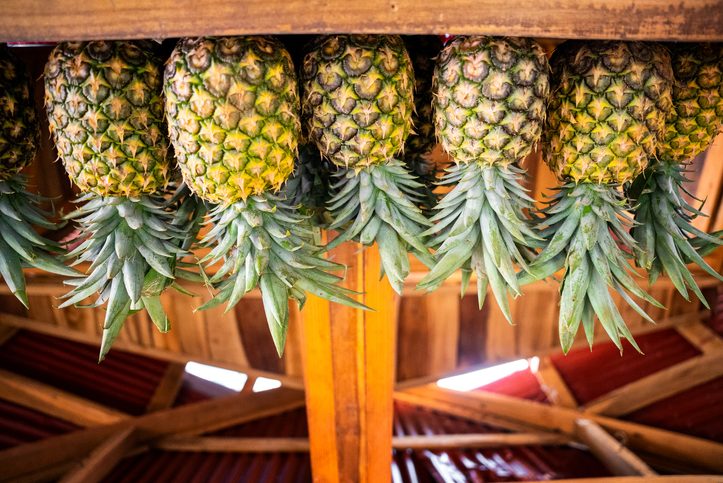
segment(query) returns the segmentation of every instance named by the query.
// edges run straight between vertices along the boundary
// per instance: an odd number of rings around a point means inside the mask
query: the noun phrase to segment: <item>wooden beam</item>
[[[337,262],[347,265],[345,286],[363,294],[362,301],[376,311],[356,310],[311,297],[302,312],[303,324],[303,358],[306,387],[307,416],[309,425],[312,469],[315,481],[329,482],[342,481],[373,482],[391,480],[393,398],[394,365],[395,301],[394,294],[386,279],[379,279],[380,255],[376,248],[361,249],[359,245],[347,243],[331,251],[330,256]]]
[[[546,396],[553,404],[564,407],[571,408],[576,408],[578,404],[574,396],[564,381],[548,355],[540,358],[539,366],[533,372]]]
[[[121,340],[115,340],[113,348],[166,361],[185,363],[191,360],[197,362],[225,368],[241,372],[254,377],[265,377],[279,380],[286,388],[303,389],[303,380],[298,377],[290,377],[283,374],[265,371],[235,363],[217,360],[195,355],[190,355],[174,351],[147,347]],[[75,331],[64,328],[45,322],[25,317],[21,317],[0,312],[0,325],[15,327],[78,342],[96,345],[100,344],[98,336],[92,335],[85,332]]]
[[[60,483],[94,483],[102,480],[135,444],[136,429],[132,426],[118,431],[112,435],[95,448],[89,455],[60,479]]]
[[[586,445],[590,450],[615,476],[653,476],[657,474],[644,462],[622,444],[614,438],[595,422],[588,419],[578,419],[576,422],[575,433],[578,439]]]
[[[723,350],[723,340],[708,326],[698,321],[693,323],[676,326],[676,330],[686,339],[703,353],[708,353]]]
[[[723,375],[723,350],[692,358],[632,382],[601,396],[585,405],[583,409],[586,413],[603,414],[609,416],[622,416],[661,400],[714,379]]]
[[[0,398],[85,427],[115,423],[130,416],[121,412],[42,383],[4,370],[0,370]]]
[[[114,424],[97,427],[62,435],[0,451],[0,466],[2,473],[0,480],[11,481],[25,475],[41,471],[46,468],[51,468],[83,457],[103,442],[117,433],[130,427],[137,428],[136,444],[149,443],[156,439],[172,435],[191,435],[215,430],[297,408],[303,405],[303,394],[296,390],[280,388],[275,390],[247,395],[232,395],[147,414],[136,418],[130,418]]]
[[[539,445],[561,445],[569,443],[570,439],[566,436],[547,433],[484,433],[480,434],[452,434],[399,436],[392,438],[392,446],[396,449],[426,449],[435,448],[440,449],[463,448],[496,448],[514,446]],[[308,452],[310,447],[308,438],[279,438],[275,437],[263,438],[235,437],[170,437],[155,442],[152,447],[172,451],[220,452],[262,453],[269,452]]]
[[[185,374],[185,365],[183,364],[172,362],[168,366],[152,397],[147,406],[146,412],[153,412],[161,409],[165,409],[172,406],[183,383],[183,379]]]
[[[439,388],[435,384],[406,390],[402,392],[416,397],[417,403],[445,411],[450,407],[463,407],[471,411],[495,416],[499,420],[506,420],[526,426],[529,431],[551,431],[575,437],[575,425],[577,419],[588,418],[596,422],[608,431],[624,434],[629,447],[645,452],[662,455],[671,459],[684,461],[707,470],[723,472],[723,444],[635,423],[615,419],[502,395],[481,391],[462,393]]]
[[[213,35],[349,32],[374,33],[427,33],[478,34],[565,38],[714,41],[723,39],[720,26],[723,21],[719,2],[708,0],[691,1],[673,5],[661,0],[646,0],[632,4],[625,0],[609,0],[603,4],[590,0],[512,0],[440,0],[430,3],[411,0],[396,0],[392,3],[382,0],[328,2],[316,0],[305,2],[266,1],[198,0],[192,4],[161,0],[150,3],[137,0],[118,0],[81,6],[73,0],[55,0],[49,3],[41,0],[6,0],[0,20],[0,41],[11,41],[126,38],[156,38]]]

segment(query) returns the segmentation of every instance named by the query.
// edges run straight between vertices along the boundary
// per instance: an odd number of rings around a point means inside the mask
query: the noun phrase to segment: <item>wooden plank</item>
[[[182,386],[185,373],[185,364],[171,362],[168,366],[161,380],[155,390],[146,408],[146,412],[153,412],[159,410],[168,408],[172,406],[178,393]]]
[[[311,297],[303,311],[304,370],[312,468],[315,481],[389,481],[391,477],[394,350],[395,299],[388,282],[379,278],[380,257],[376,248],[361,250],[357,244],[347,243],[331,251],[334,260],[347,266],[345,286],[364,293],[363,302],[376,310],[367,312],[333,304]]]
[[[546,396],[553,404],[564,407],[571,408],[576,408],[578,405],[574,396],[548,356],[540,358],[538,369],[533,372]]]
[[[496,448],[514,446],[539,445],[560,445],[569,443],[569,438],[564,436],[546,433],[489,433],[473,434],[446,434],[403,436],[397,436],[392,439],[392,446],[396,449],[424,449],[479,448]],[[262,453],[267,452],[308,452],[310,447],[309,440],[304,438],[271,437],[265,438],[243,437],[171,437],[160,440],[153,444],[155,448],[173,451]]]
[[[697,185],[695,193],[696,197],[707,201],[701,210],[711,216],[699,216],[692,223],[695,227],[705,231],[711,230],[714,226],[716,219],[718,204],[723,186],[723,134],[719,134],[716,138],[705,154],[705,161],[701,172],[697,180]]]
[[[117,410],[110,409],[102,405],[56,388],[4,370],[0,370],[0,398],[10,401],[82,426],[94,426],[115,423],[129,416]]]
[[[422,355],[426,361],[426,373],[431,375],[444,373],[455,368],[457,364],[457,349],[459,334],[460,302],[459,290],[454,287],[440,287],[437,291],[425,295],[422,300],[426,308],[426,335],[429,340],[428,350]]]
[[[596,422],[608,431],[623,434],[629,447],[648,453],[652,453],[693,464],[703,469],[718,472],[723,472],[723,444],[715,442],[634,423],[521,399],[482,391],[463,393],[442,389],[435,385],[429,385],[418,388],[405,389],[405,393],[415,395],[422,405],[428,400],[431,407],[440,407],[433,404],[439,402],[449,406],[463,406],[472,411],[493,415],[498,418],[527,426],[529,431],[547,430],[575,437],[575,423],[577,419],[588,418]]]
[[[279,380],[285,387],[299,389],[303,389],[303,382],[301,378],[287,376],[229,362],[215,360],[198,356],[193,356],[180,352],[140,346],[130,343],[118,340],[114,343],[113,348],[162,360],[185,363],[191,360],[201,363],[212,365],[246,373],[250,376],[271,378]],[[0,325],[10,326],[79,342],[98,345],[100,339],[95,335],[67,330],[34,319],[7,314],[0,312]]]
[[[135,444],[136,429],[133,426],[120,430],[107,439],[97,447],[85,458],[76,466],[60,479],[60,483],[94,483],[102,480]]]
[[[624,0],[609,0],[604,3],[587,0],[573,1],[533,0],[441,0],[431,3],[412,0],[368,0],[364,2],[311,0],[307,2],[206,0],[180,4],[171,0],[159,0],[149,3],[138,0],[119,0],[80,5],[72,0],[55,0],[49,3],[42,0],[6,0],[0,26],[0,41],[10,41],[125,38],[154,38],[211,35],[347,32],[380,33],[423,33],[480,34],[564,38],[674,40],[723,40],[721,10],[719,1],[699,0],[672,5],[661,0],[643,0],[633,4]]]
[[[83,457],[106,440],[121,431],[133,426],[137,429],[136,441],[138,445],[149,443],[156,439],[172,435],[190,435],[212,431],[297,408],[303,405],[303,394],[296,390],[281,388],[248,395],[232,395],[147,414],[136,418],[130,418],[114,424],[91,428],[0,451],[0,466],[3,478],[12,481],[26,475],[42,471]]]
[[[723,350],[692,358],[627,384],[600,397],[587,403],[583,408],[586,413],[602,414],[610,416],[622,416],[661,400],[714,379],[723,375]]]
[[[588,419],[577,419],[576,424],[576,434],[579,440],[586,444],[590,450],[615,476],[653,476],[657,474],[644,462],[596,423]]]
[[[232,362],[248,366],[249,362],[245,351],[242,342],[235,311],[230,309],[227,313],[225,304],[197,313],[203,318],[204,324],[208,333],[208,341],[211,359]],[[203,298],[198,300],[199,303],[207,303],[211,298],[210,294],[204,293]]]
[[[723,340],[708,326],[700,322],[693,323],[676,326],[676,331],[702,352],[707,353],[723,350]]]

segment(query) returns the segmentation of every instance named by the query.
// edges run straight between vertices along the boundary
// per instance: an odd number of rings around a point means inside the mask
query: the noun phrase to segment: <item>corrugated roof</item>
[[[509,376],[487,385],[480,387],[478,390],[482,391],[493,392],[506,395],[545,403],[549,402],[546,397],[535,375],[528,369],[514,373]]]
[[[49,437],[73,431],[79,428],[76,425],[19,405],[0,399],[0,450],[22,444],[45,439]]]
[[[21,331],[4,343],[0,352],[0,368],[37,380],[115,409],[134,415],[138,415],[143,413],[169,363],[114,349],[100,365],[97,361],[98,346],[85,344],[27,331]]]
[[[594,349],[583,348],[571,351],[567,356],[561,353],[551,356],[551,360],[579,403],[584,404],[615,389],[700,354],[699,351],[673,329],[666,329],[638,336],[636,340],[644,354],[637,353],[627,342],[622,355],[612,343],[595,344]]]

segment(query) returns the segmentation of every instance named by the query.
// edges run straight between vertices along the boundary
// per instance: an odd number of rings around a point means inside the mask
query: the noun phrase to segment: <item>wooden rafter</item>
[[[196,356],[191,357],[187,354],[137,345],[120,340],[116,340],[113,348],[161,360],[184,363],[190,360],[226,368],[245,373],[250,376],[277,379],[287,388],[303,389],[303,380],[298,377],[290,377],[283,374],[268,372],[251,367],[212,359],[206,357]],[[0,312],[0,326],[8,326],[32,331],[82,343],[99,344],[99,337],[87,333],[69,330],[47,323],[29,318]]]
[[[82,458],[105,441],[122,431],[131,427],[137,429],[136,444],[144,444],[169,435],[191,435],[215,430],[297,408],[304,404],[303,393],[292,389],[281,388],[276,390],[246,395],[233,395],[160,411],[129,419],[113,424],[91,428],[0,451],[0,466],[3,470],[0,480],[11,481],[28,474],[39,472]]]
[[[648,465],[596,423],[588,419],[577,419],[575,423],[575,433],[577,438],[587,446],[590,450],[614,475],[623,476],[653,476],[657,474]]]
[[[125,419],[129,416],[121,412],[37,381],[0,369],[0,398],[48,414],[84,427],[111,424]]]
[[[125,455],[130,450],[135,446],[137,433],[135,428],[131,426],[116,432],[91,451],[90,454],[63,476],[59,483],[94,483],[102,480]]]
[[[594,400],[587,403],[584,407],[584,412],[612,416],[622,416],[696,386],[714,379],[723,375],[723,351],[720,350],[692,358],[632,382],[601,396]]]
[[[594,421],[607,430],[624,436],[629,447],[646,452],[657,454],[676,460],[686,461],[708,470],[723,471],[723,444],[635,423],[584,413],[579,411],[481,391],[462,393],[443,389],[433,385],[403,390],[401,397],[408,401],[445,411],[454,412],[454,407],[462,407],[472,412],[494,416],[496,420],[505,420],[522,425],[533,431],[547,430],[575,437],[576,420],[588,418]]]
[[[553,404],[564,407],[571,408],[576,408],[578,405],[574,396],[564,381],[551,360],[549,356],[542,356],[540,360],[538,368],[533,372],[546,396]]]
[[[146,412],[152,412],[170,407],[175,400],[178,393],[182,386],[185,372],[185,364],[177,363],[172,362],[168,366],[161,380],[155,390],[146,408]]]
[[[705,354],[706,353],[723,350],[723,340],[708,326],[698,321],[692,323],[676,326],[676,330],[693,345]]]

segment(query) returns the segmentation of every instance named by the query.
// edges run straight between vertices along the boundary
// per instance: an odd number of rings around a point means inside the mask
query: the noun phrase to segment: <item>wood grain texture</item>
[[[690,0],[673,3],[661,0],[642,0],[634,3],[626,0],[597,1],[593,0],[438,0],[434,2],[411,0],[324,1],[200,0],[157,0],[153,2],[138,0],[105,0],[81,4],[73,0],[5,0],[0,21],[0,41],[130,38],[157,38],[208,35],[231,35],[261,33],[320,33],[327,32],[479,34],[568,38],[604,38],[690,40],[723,40],[721,5],[720,0]]]
[[[303,357],[312,470],[314,482],[356,481],[360,482],[387,481],[391,479],[393,392],[394,368],[395,298],[386,279],[379,280],[380,257],[376,248],[361,249],[357,244],[347,243],[331,251],[331,259],[348,266],[344,286],[363,293],[362,301],[376,311],[359,311],[311,297],[301,314],[303,319]]]
[[[136,429],[133,427],[128,427],[117,432],[104,441],[97,447],[85,458],[60,479],[60,483],[94,483],[102,480],[135,444]]]
[[[577,402],[574,396],[556,368],[550,357],[541,357],[537,370],[533,372],[546,396],[553,404],[564,407],[573,408],[577,408]]]
[[[615,476],[653,476],[657,474],[643,461],[613,437],[595,422],[588,419],[577,419],[576,424],[576,435],[590,450]]]

